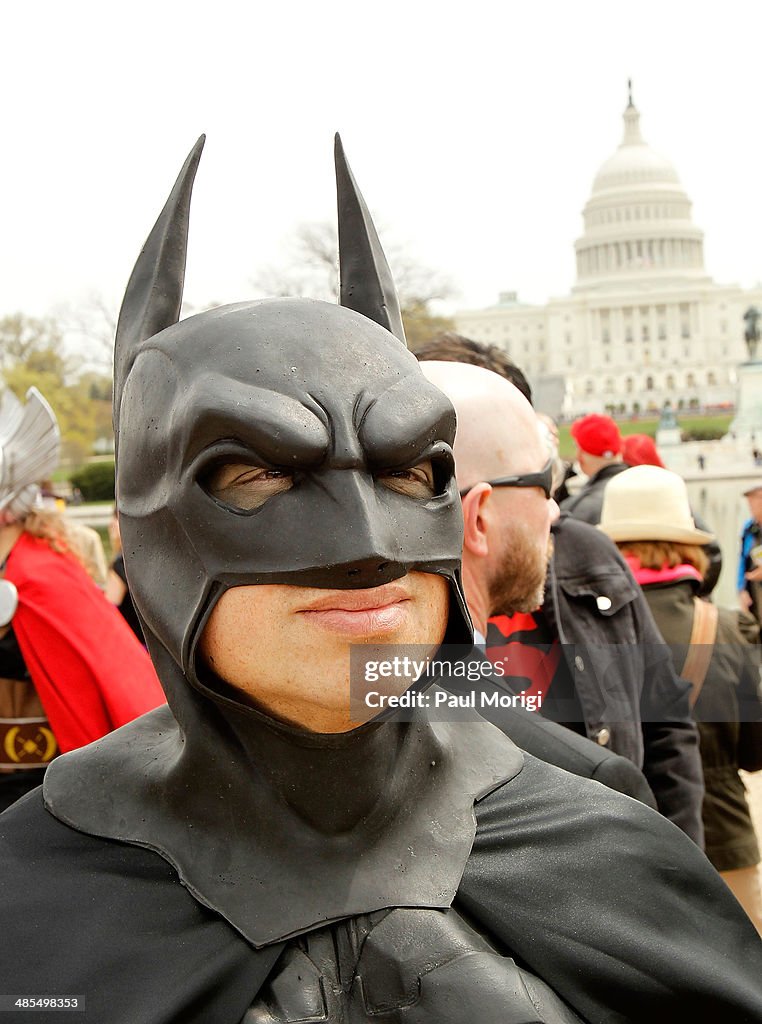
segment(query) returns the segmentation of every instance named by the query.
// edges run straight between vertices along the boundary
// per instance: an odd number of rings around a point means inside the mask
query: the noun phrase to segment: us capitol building
[[[648,146],[640,133],[640,116],[631,95],[624,116],[624,135],[618,150],[599,168],[584,212],[584,234],[575,242],[577,278],[570,296],[552,299],[544,306],[520,305],[514,293],[503,293],[497,306],[455,314],[457,331],[477,340],[501,346],[526,374],[535,391],[538,408],[568,417],[588,412],[606,412],[618,415],[661,410],[667,401],[678,411],[736,403],[736,367],[748,357],[744,339],[744,312],[752,305],[762,308],[762,285],[752,290],[715,283],[704,269],[703,233],[691,220],[691,204],[672,165]]]

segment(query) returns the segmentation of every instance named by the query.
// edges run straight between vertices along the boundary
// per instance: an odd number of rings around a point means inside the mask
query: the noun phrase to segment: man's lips
[[[298,614],[303,615],[307,621],[331,631],[356,636],[378,635],[395,630],[404,622],[407,613],[406,604],[412,600],[407,589],[394,584],[387,584],[377,588],[359,590],[333,591],[311,603],[305,608],[299,610]]]
[[[305,612],[311,612],[332,610],[353,611],[366,611],[378,609],[412,599],[406,588],[394,583],[390,583],[375,588],[351,590],[331,590],[298,611]]]

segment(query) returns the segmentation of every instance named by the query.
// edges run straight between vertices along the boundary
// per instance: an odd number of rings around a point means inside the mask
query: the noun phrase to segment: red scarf
[[[17,586],[19,603],[12,624],[23,657],[60,748],[64,752],[86,744],[166,702],[149,656],[120,615],[73,557],[55,552],[45,541],[23,533],[14,545],[6,564],[5,578]]]
[[[702,583],[702,577],[695,567],[687,563],[683,563],[673,567],[665,566],[658,570],[641,567],[638,557],[628,554],[623,554],[632,572],[639,585],[643,586],[660,583],[670,583],[688,579]]]

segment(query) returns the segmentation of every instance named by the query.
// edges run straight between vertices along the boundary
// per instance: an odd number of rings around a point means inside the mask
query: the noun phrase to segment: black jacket
[[[605,466],[587,480],[585,484],[574,494],[564,499],[561,505],[561,510],[581,521],[594,525],[600,522],[604,490],[609,480],[631,467],[622,462],[616,462]]]
[[[638,800],[653,809],[657,809],[657,803],[643,773],[629,760],[565,727],[520,708],[503,709],[506,718],[498,722],[490,711],[483,711],[484,716],[499,725],[503,730],[520,748],[541,760],[579,776],[596,781],[609,788]]]
[[[544,609],[560,640],[583,712],[586,735],[641,767],[662,812],[699,844],[704,844],[701,817],[703,785],[697,733],[690,714],[688,699],[689,686],[676,677],[670,654],[656,626],[645,599],[614,543],[593,527],[563,514],[553,527],[554,552],[548,577]]]

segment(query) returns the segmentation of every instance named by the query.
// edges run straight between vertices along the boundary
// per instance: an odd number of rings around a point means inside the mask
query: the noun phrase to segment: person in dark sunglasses
[[[423,361],[424,372],[450,397],[457,409],[456,474],[463,502],[466,534],[462,559],[468,605],[489,659],[502,665],[507,683],[537,713],[598,746],[623,756],[644,773],[660,811],[700,845],[704,842],[701,815],[703,784],[695,727],[668,654],[643,597],[613,545],[595,528],[558,512],[555,502],[547,500],[555,452],[550,452],[547,430],[538,443],[537,415],[512,385],[521,371],[495,360],[490,349],[475,342],[457,347],[451,334],[442,348],[440,361]],[[549,741],[514,732],[513,740],[569,770]],[[436,340],[424,349],[428,360],[436,360],[439,353]],[[502,403],[501,412],[490,411],[490,395]],[[588,772],[590,761],[580,761],[575,771]],[[548,529],[553,553],[549,555]]]

